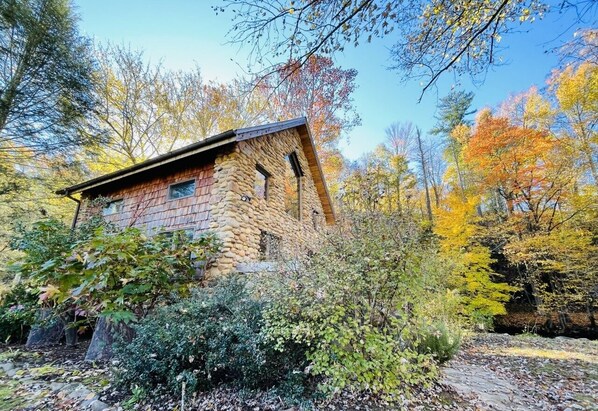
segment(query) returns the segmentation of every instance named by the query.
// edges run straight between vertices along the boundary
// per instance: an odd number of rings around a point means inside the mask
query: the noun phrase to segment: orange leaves
[[[559,144],[557,140],[544,132],[512,125],[507,118],[494,117],[490,115],[480,119],[471,138],[465,148],[465,159],[478,170],[482,182],[487,188],[497,187],[510,197],[529,192],[546,183],[546,170],[551,166]]]

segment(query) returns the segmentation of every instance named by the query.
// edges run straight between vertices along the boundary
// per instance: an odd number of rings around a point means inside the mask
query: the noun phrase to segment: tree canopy
[[[486,0],[482,1],[466,0],[451,1],[443,0],[422,1],[418,0],[352,0],[340,2],[331,0],[319,1],[297,0],[289,2],[280,0],[264,2],[257,0],[224,0],[225,5],[213,7],[218,13],[231,9],[235,17],[230,40],[251,47],[252,62],[269,67],[272,61],[292,59],[304,64],[314,54],[330,55],[336,52],[342,52],[346,47],[371,42],[373,38],[391,37],[396,43],[391,50],[392,67],[401,72],[406,79],[419,79],[423,81],[423,93],[438,80],[441,75],[449,71],[459,74],[469,73],[474,76],[483,72],[493,65],[500,64],[501,38],[512,31],[519,30],[535,20],[543,17],[548,11],[576,8],[579,20],[595,8],[595,2],[559,2],[552,8],[543,2],[535,0]]]
[[[8,0],[0,3],[0,162],[5,163],[19,163],[23,157],[67,150],[88,141],[88,136],[80,131],[95,104],[92,95],[94,65],[90,56],[89,42],[78,34],[76,19],[67,0]]]

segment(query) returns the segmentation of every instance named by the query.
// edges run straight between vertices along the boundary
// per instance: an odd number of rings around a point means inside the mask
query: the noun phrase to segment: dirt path
[[[457,357],[452,360],[443,371],[443,383],[451,387],[464,397],[475,398],[480,402],[473,400],[471,406],[475,409],[502,410],[560,410],[564,411],[585,410],[598,410],[598,342],[581,339],[558,338],[552,339],[530,336],[513,336],[498,334],[477,335],[467,342]]]

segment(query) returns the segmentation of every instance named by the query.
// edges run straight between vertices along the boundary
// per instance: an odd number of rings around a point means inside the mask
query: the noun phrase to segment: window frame
[[[168,229],[163,229],[157,234],[162,235],[163,235],[167,238],[171,238],[178,232],[183,232],[188,239],[188,240],[192,241],[195,237],[195,228],[193,227],[188,227],[184,228]]]
[[[260,235],[258,253],[258,257],[259,261],[275,261],[282,257],[282,249],[283,243],[282,236],[277,235],[265,230],[260,229]]]
[[[287,214],[301,222],[302,218],[302,204],[303,200],[302,189],[302,178],[304,174],[299,161],[296,151],[293,151],[285,156],[285,161],[289,163],[294,174],[296,179],[297,187],[297,216],[293,215],[286,210]]]
[[[110,200],[102,209],[102,216],[105,217],[122,213],[124,210],[124,198],[117,198],[119,199]],[[106,214],[106,210],[108,210],[112,204],[116,204],[117,203],[121,203],[120,209]]]
[[[258,197],[257,194],[256,187],[257,179],[257,175],[256,177],[256,181],[254,184],[254,194],[256,198],[260,198],[266,201],[269,199],[270,183],[271,174],[262,166],[258,163],[255,168],[256,172],[261,174],[264,178],[264,193],[263,197]]]
[[[197,179],[193,178],[191,179],[182,181],[174,183],[168,185],[167,192],[167,200],[170,201],[182,199],[192,197],[194,196],[197,188],[196,180]],[[185,184],[187,183],[193,183],[193,193],[185,196],[177,197],[173,197],[172,194],[172,187]]]

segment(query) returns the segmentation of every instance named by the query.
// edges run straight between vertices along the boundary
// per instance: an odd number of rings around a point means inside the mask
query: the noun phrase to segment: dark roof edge
[[[93,187],[126,177],[185,157],[207,151],[212,149],[235,141],[235,130],[230,130],[170,152],[131,166],[66,188],[56,191],[57,195],[70,195],[84,190]]]
[[[326,181],[324,177],[323,171],[319,157],[316,149],[315,144],[307,118],[303,117],[303,122],[302,126],[304,126],[306,130],[309,140],[310,148],[313,152],[316,161],[316,165],[318,170],[318,174],[317,178],[319,178],[324,189],[324,197],[326,200],[327,204],[322,204],[324,209],[329,212],[331,219],[328,218],[328,212],[325,217],[328,224],[333,224],[336,220],[336,216],[329,191]],[[317,194],[321,197],[322,192]]]

